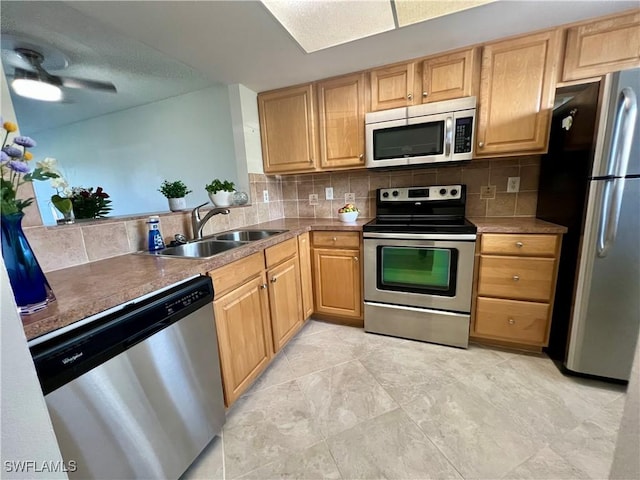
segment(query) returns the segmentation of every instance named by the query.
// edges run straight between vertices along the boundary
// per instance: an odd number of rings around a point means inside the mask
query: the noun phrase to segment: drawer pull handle
[[[515,320],[513,318],[509,318],[508,321],[508,322],[510,325],[514,325],[515,324]]]
[[[521,278],[517,275],[513,275],[513,277],[512,277],[514,281],[517,281]]]
[[[516,241],[516,245],[518,248],[522,248],[523,247],[523,243],[519,241],[517,243]]]

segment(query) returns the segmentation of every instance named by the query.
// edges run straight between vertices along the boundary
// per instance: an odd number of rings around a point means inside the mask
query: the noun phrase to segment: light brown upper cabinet
[[[616,71],[640,66],[640,10],[634,12],[573,27],[568,29],[567,34],[565,57],[562,80],[569,81],[597,76]]]
[[[258,94],[258,102],[264,169],[265,173],[302,172],[315,170],[318,157],[317,126],[314,90],[313,85],[309,84]]]
[[[476,95],[477,89],[478,74],[480,65],[480,48],[472,48],[466,50],[436,57],[429,57],[422,62],[422,91],[421,95],[422,103],[426,103]]]
[[[364,166],[365,143],[364,122],[366,107],[366,73],[359,73],[319,82],[317,86],[319,119],[320,163],[321,168],[328,169]]]
[[[476,157],[504,156],[546,152],[548,144],[548,134],[553,103],[560,34],[558,30],[554,30],[489,44],[483,48],[477,126],[476,147],[475,151]]]
[[[420,102],[417,98],[416,86],[420,84],[416,80],[416,75],[417,71],[415,63],[406,63],[372,70],[370,73],[371,89],[371,111],[375,111],[407,106]]]

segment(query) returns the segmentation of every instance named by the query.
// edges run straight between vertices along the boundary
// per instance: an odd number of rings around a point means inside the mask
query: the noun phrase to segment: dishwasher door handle
[[[160,331],[165,329],[173,323],[170,319],[166,319],[154,324],[148,328],[140,332],[135,335],[128,338],[123,342],[124,347],[127,349],[133,346]]]

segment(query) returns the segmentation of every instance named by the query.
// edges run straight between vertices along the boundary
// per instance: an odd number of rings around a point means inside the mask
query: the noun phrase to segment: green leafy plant
[[[171,182],[164,180],[160,187],[158,191],[162,193],[166,198],[181,198],[192,192],[181,180]]]
[[[232,182],[226,180],[222,181],[218,179],[214,179],[211,183],[205,186],[206,191],[214,194],[219,191],[231,192],[235,191],[235,184]]]
[[[93,191],[93,187],[89,188],[79,187],[73,187],[71,199],[73,206],[74,214],[77,219],[88,219],[105,217],[113,208],[109,205],[113,202],[109,199],[109,195],[100,187],[97,187],[96,192]]]

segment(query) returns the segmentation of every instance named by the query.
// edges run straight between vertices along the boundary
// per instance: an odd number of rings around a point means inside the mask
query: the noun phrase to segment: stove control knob
[[[393,196],[396,197],[400,194],[399,193],[397,190],[394,190],[392,193]]]
[[[383,192],[382,195],[383,198],[387,198],[389,197],[389,193],[387,192]]]
[[[447,191],[445,188],[441,188],[439,192],[441,196],[442,196],[446,195]]]
[[[452,196],[456,196],[458,193],[457,189],[452,189],[450,193]]]

